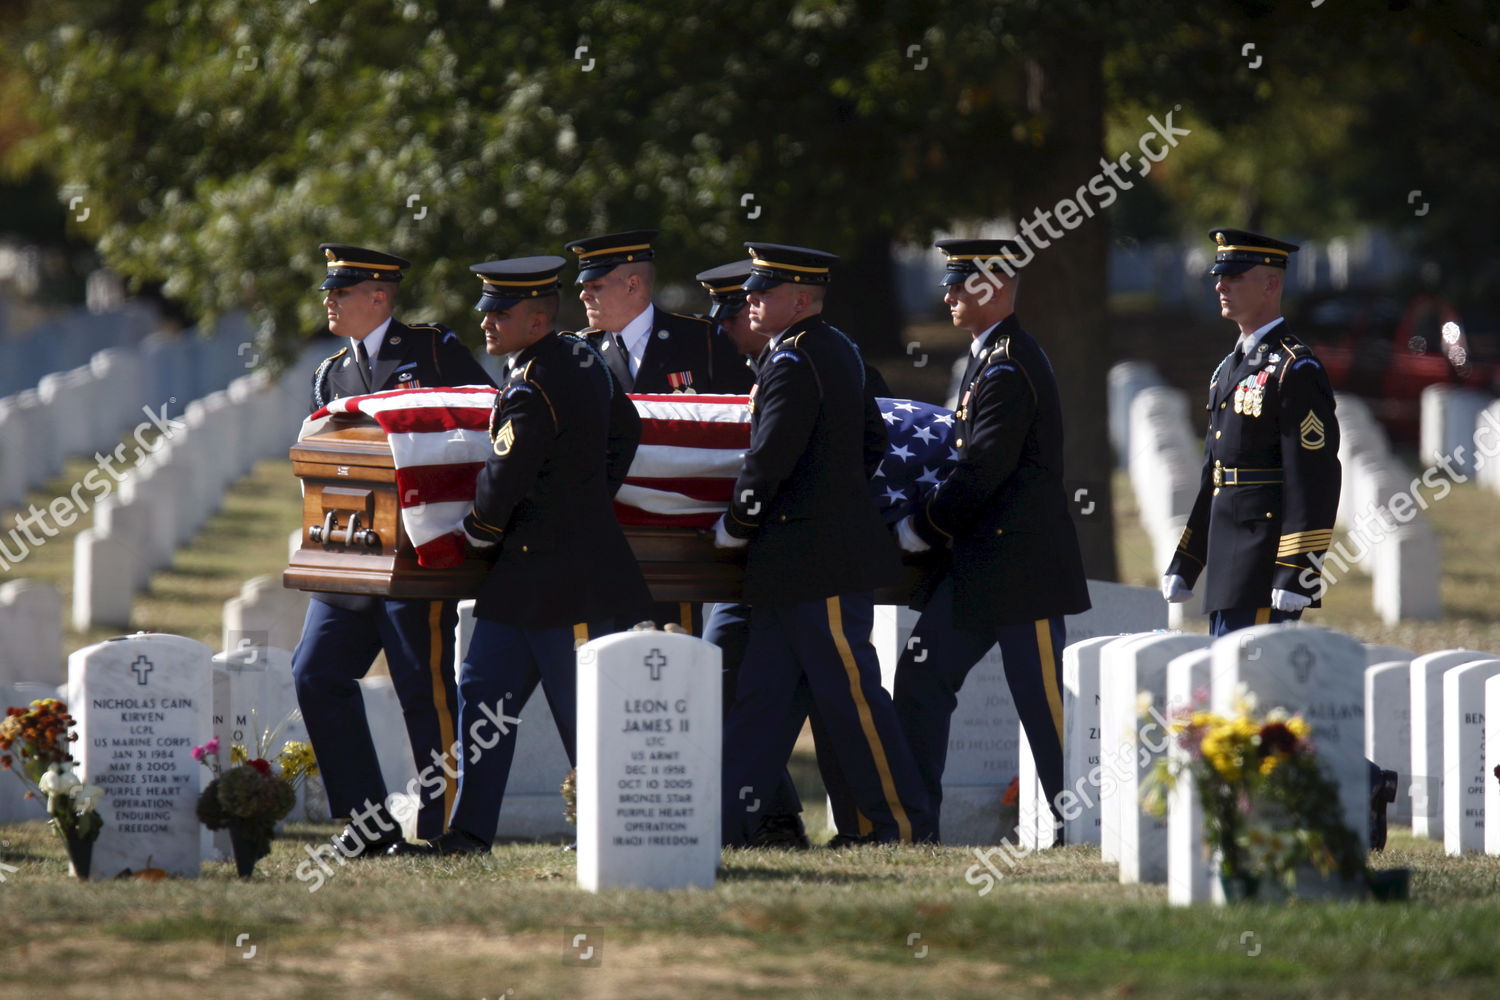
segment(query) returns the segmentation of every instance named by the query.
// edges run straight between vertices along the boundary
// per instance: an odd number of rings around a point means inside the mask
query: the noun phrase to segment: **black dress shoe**
[[[398,829],[390,832],[381,831],[378,825],[367,821],[366,825],[373,828],[375,839],[370,839],[353,823],[346,824],[343,830],[333,838],[334,845],[343,856],[350,858],[384,856],[390,847],[403,841]]]
[[[823,846],[830,850],[837,850],[874,844],[878,842],[873,833],[860,836],[839,833],[832,838]]]
[[[447,856],[489,853],[491,845],[459,829],[451,829],[431,840],[422,842],[399,841],[388,849],[389,856]]]
[[[749,840],[748,846],[754,848],[773,848],[793,850],[809,850],[811,845],[799,814],[787,813],[766,815]]]

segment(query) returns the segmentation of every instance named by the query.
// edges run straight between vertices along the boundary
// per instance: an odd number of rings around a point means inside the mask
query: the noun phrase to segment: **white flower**
[[[76,814],[80,816],[87,814],[95,808],[103,790],[100,786],[83,783],[72,789],[71,794]]]
[[[38,788],[49,796],[47,809],[50,814],[56,811],[60,797],[69,793],[80,784],[79,779],[68,770],[64,770],[61,765],[54,764],[41,777],[38,783]]]

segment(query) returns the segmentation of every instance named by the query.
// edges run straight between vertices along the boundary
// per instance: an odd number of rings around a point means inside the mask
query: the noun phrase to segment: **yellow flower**
[[[237,765],[246,763],[249,759],[246,748],[243,745],[235,744],[231,746],[231,761],[232,765]]]
[[[283,774],[290,781],[302,776],[314,776],[319,773],[313,749],[306,743],[301,741],[288,741],[283,747],[278,757]]]

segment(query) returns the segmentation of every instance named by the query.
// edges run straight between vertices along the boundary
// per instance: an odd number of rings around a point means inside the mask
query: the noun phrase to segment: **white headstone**
[[[1356,640],[1332,631],[1295,624],[1255,626],[1220,638],[1213,643],[1212,694],[1214,712],[1231,715],[1239,687],[1256,699],[1258,714],[1279,707],[1306,719],[1324,771],[1337,786],[1346,823],[1362,845],[1368,845],[1370,801],[1370,775],[1364,756],[1363,648]],[[1363,895],[1364,885],[1346,885],[1335,875],[1325,878],[1314,870],[1298,871],[1297,894],[1311,898]],[[1216,898],[1223,896],[1217,885],[1213,886]]]
[[[1389,806],[1388,820],[1395,825],[1411,826],[1411,799],[1408,792],[1411,782],[1411,758],[1410,663],[1398,661],[1367,667],[1365,673],[1365,755],[1383,769],[1396,771],[1398,775],[1398,792],[1396,801]]]
[[[1176,783],[1168,796],[1168,901],[1176,906],[1210,902],[1215,873],[1212,859],[1204,844],[1204,817],[1191,771],[1186,766],[1188,753],[1173,739],[1168,750],[1169,759],[1182,766]],[[1207,692],[1211,684],[1212,652],[1208,647],[1177,656],[1167,665],[1167,705],[1169,718],[1198,707],[1207,707]]]
[[[208,770],[191,758],[190,751],[210,739],[212,707],[212,650],[194,640],[167,634],[141,634],[103,642],[76,651],[69,657],[69,707],[78,724],[79,773],[105,790],[98,807],[104,825],[93,850],[92,879],[109,879],[126,869],[138,871],[151,865],[178,876],[196,877],[208,834],[195,817],[198,795],[211,777]]]
[[[1500,659],[1486,659],[1467,663],[1443,674],[1443,733],[1444,751],[1443,786],[1444,844],[1447,855],[1483,852],[1485,840],[1484,792],[1486,783],[1495,779],[1485,773],[1485,685],[1490,678],[1500,675]]]
[[[1069,643],[1064,652],[1064,786],[1073,797],[1059,804],[1064,822],[1064,841],[1069,844],[1100,844],[1101,807],[1100,796],[1105,777],[1100,750],[1100,662],[1102,648],[1119,636],[1104,635]]]
[[[251,647],[294,648],[299,641],[310,598],[308,592],[283,587],[279,574],[269,574],[251,578],[242,585],[239,595],[226,601],[223,606],[223,649],[230,650]]]
[[[18,579],[0,585],[0,681],[32,681],[57,684],[64,680],[62,641],[62,614],[60,593],[53,584],[38,580]]]
[[[652,632],[624,632],[586,643],[578,652],[578,878],[580,886],[592,892],[625,887],[660,889],[713,886],[721,852],[721,792],[722,694],[721,653],[717,646],[688,635]]]
[[[1492,399],[1487,393],[1440,383],[1427,386],[1421,391],[1420,406],[1421,461],[1429,467],[1445,461],[1461,473],[1471,474],[1474,468],[1476,422]]]
[[[310,742],[299,713],[291,667],[291,653],[283,649],[248,645],[216,654],[212,658],[214,675],[213,734],[219,738],[222,763],[228,764],[232,745],[243,745],[250,757],[262,757],[273,762],[288,741]],[[215,833],[214,841],[220,857],[232,858],[227,829]],[[299,806],[303,805],[303,786],[299,791]]]
[[[1179,656],[1206,647],[1210,640],[1206,635],[1165,633],[1148,635],[1122,648],[1108,647],[1103,651],[1104,695],[1100,712],[1115,715],[1121,738],[1118,747],[1126,758],[1120,762],[1117,796],[1120,875],[1121,883],[1165,883],[1168,877],[1167,822],[1145,811],[1141,805],[1142,788],[1157,760],[1163,756],[1171,744],[1171,732],[1165,724],[1167,665]],[[1149,696],[1150,719],[1141,718]]]
[[[1442,619],[1441,580],[1441,556],[1435,530],[1426,518],[1418,517],[1388,533],[1372,546],[1372,604],[1387,626],[1409,620],[1436,621]]]
[[[1130,454],[1130,408],[1136,394],[1145,388],[1164,384],[1164,380],[1153,364],[1143,361],[1123,361],[1112,366],[1108,374],[1107,398],[1109,417],[1109,431],[1116,458],[1116,466],[1127,467]]]
[[[1483,805],[1486,815],[1500,817],[1500,756],[1500,679],[1492,678],[1485,683],[1484,691],[1485,729],[1483,784],[1484,788]],[[1484,825],[1484,852],[1490,856],[1500,855],[1500,821]]]
[[[1489,658],[1488,654],[1469,650],[1446,650],[1416,657],[1410,664],[1410,685],[1411,761],[1408,794],[1411,804],[1412,835],[1437,840],[1443,839],[1443,809],[1444,743],[1442,737],[1442,676],[1446,671],[1470,662]]]
[[[122,539],[97,535],[95,528],[86,528],[74,537],[74,570],[72,604],[72,619],[74,631],[84,631],[97,626],[125,627],[129,623],[135,586],[135,561],[137,554],[132,542]]]

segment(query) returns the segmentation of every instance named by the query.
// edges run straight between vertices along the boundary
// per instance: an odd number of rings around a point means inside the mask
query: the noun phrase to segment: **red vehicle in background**
[[[1427,385],[1449,383],[1500,395],[1500,354],[1494,332],[1473,334],[1451,303],[1431,293],[1420,293],[1404,303],[1389,294],[1342,292],[1306,297],[1301,303],[1291,328],[1312,346],[1328,371],[1334,390],[1364,397],[1393,440],[1415,442],[1420,434],[1420,394]]]

